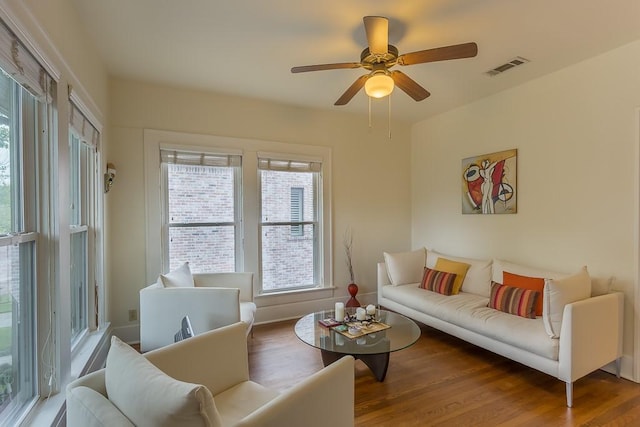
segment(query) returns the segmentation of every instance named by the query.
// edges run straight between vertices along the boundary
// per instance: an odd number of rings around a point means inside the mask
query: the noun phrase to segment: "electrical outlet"
[[[137,321],[138,319],[138,314],[136,309],[130,309],[128,313],[129,322],[130,321]]]

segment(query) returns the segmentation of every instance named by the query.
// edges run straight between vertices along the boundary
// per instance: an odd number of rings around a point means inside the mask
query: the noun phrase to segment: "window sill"
[[[30,412],[24,421],[21,425],[59,425],[61,419],[64,414],[64,406],[66,399],[66,385],[81,376],[91,371],[101,368],[104,364],[109,345],[109,338],[111,334],[111,329],[109,323],[106,326],[99,330],[88,333],[83,342],[75,349],[71,364],[71,370],[69,380],[59,385],[59,392],[48,398],[42,397]]]
[[[330,286],[332,287],[324,287],[290,290],[277,292],[265,293],[255,296],[254,301],[257,307],[262,307],[299,302],[312,301],[333,298],[336,287]]]

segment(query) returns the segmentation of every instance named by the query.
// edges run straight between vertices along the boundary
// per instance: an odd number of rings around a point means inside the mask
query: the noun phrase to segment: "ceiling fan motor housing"
[[[360,58],[363,68],[371,70],[375,65],[380,64],[384,64],[386,68],[390,68],[396,64],[399,53],[397,48],[392,45],[388,45],[387,53],[383,54],[372,54],[369,48],[365,48],[362,52]]]

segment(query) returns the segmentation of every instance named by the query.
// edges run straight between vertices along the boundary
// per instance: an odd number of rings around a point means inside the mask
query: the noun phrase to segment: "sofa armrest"
[[[144,354],[145,357],[166,374],[181,381],[205,385],[214,396],[227,389],[239,383],[249,380],[247,341],[246,336],[246,323],[239,322],[232,325],[219,328]]]
[[[237,425],[242,426],[280,427],[289,425],[294,426],[316,427],[335,426],[354,426],[354,358],[350,356],[345,356],[291,388],[281,394],[240,421]]]
[[[179,330],[182,317],[188,315],[196,335],[217,328],[235,323],[240,321],[239,290],[230,288],[157,288],[150,287],[140,290],[140,343],[142,353],[170,344],[174,342],[174,334]]]
[[[564,309],[560,338],[558,379],[570,383],[598,369],[622,356],[623,322],[623,294],[619,292],[613,293],[590,298],[566,305]]]
[[[240,290],[240,301],[253,302],[253,273],[247,273],[239,272],[237,273],[197,273],[193,274],[194,281],[196,287],[208,287],[231,288],[235,288]]]

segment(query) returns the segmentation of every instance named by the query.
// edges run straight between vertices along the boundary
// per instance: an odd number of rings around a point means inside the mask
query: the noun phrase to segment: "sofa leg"
[[[566,382],[566,391],[567,407],[571,408],[573,405],[573,383],[571,382]]]
[[[616,366],[616,375],[618,379],[619,377],[620,379],[621,375],[622,357],[618,357],[615,362]]]

